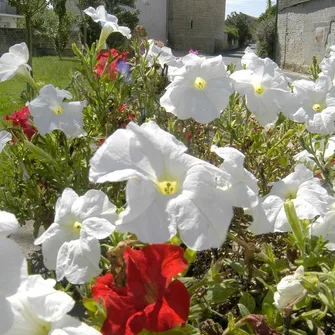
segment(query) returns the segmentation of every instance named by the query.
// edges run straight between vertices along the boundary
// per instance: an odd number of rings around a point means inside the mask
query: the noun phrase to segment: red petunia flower
[[[22,128],[23,131],[26,136],[30,139],[36,133],[36,129],[31,123],[29,119],[30,112],[28,106],[25,106],[25,107],[21,109],[18,111],[13,112],[11,116],[6,115],[4,116],[4,120],[10,121],[16,126]]]
[[[94,70],[100,78],[103,74],[108,73],[111,80],[115,79],[118,72],[119,72],[118,67],[118,63],[121,61],[127,61],[129,54],[129,52],[124,52],[120,53],[118,50],[114,49],[110,49],[110,51],[108,52],[104,52],[100,51],[97,57],[98,64],[95,66]],[[114,59],[113,60],[109,66],[105,71],[106,64],[110,59]]]
[[[190,303],[190,296],[184,284],[178,280],[172,280],[173,277],[187,268],[187,262],[183,256],[184,251],[181,247],[165,244],[155,244],[147,246],[140,250],[136,250],[126,247],[124,258],[126,262],[127,283],[125,287],[117,287],[114,282],[113,275],[109,273],[102,277],[97,278],[92,288],[92,293],[95,300],[99,301],[99,297],[103,300],[107,311],[107,317],[101,330],[102,334],[125,335],[132,335],[140,333],[144,329],[154,332],[162,332],[185,324],[188,318]]]

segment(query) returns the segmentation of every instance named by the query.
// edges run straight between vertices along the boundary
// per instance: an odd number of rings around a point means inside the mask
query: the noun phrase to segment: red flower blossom
[[[127,283],[125,287],[116,286],[113,279],[113,275],[109,273],[102,277],[98,277],[92,288],[93,298],[98,301],[100,297],[104,302],[107,312],[107,317],[101,330],[102,334],[125,335],[132,335],[140,333],[144,329],[154,332],[162,332],[185,324],[188,317],[190,302],[190,296],[185,286],[178,280],[171,281],[173,277],[187,268],[187,262],[183,256],[183,248],[174,245],[162,244],[155,244],[147,246],[140,250],[136,250],[126,247],[124,258],[126,262]]]
[[[118,72],[118,62],[122,60],[123,61],[127,61],[129,54],[129,52],[124,52],[120,53],[118,50],[114,49],[110,49],[110,51],[108,52],[104,52],[100,51],[97,57],[98,64],[95,66],[94,70],[100,78],[104,73],[108,73],[111,80],[115,79]],[[110,59],[113,59],[108,68],[108,69],[105,70],[106,64]]]
[[[11,116],[6,115],[4,116],[4,120],[10,121],[16,126],[22,128],[23,131],[26,136],[30,139],[35,134],[36,130],[36,129],[30,122],[29,118],[30,112],[28,106],[25,106],[25,107],[21,109],[18,111],[13,112]]]
[[[121,104],[119,108],[118,107],[118,112],[123,112],[127,107],[127,105],[125,104]]]

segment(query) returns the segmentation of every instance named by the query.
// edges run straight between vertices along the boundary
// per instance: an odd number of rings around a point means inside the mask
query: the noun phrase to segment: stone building
[[[13,7],[9,5],[8,0],[0,0],[0,28],[16,28],[17,26],[17,21],[21,16],[17,14],[16,9]]]
[[[323,58],[328,47],[335,43],[335,0],[278,0],[278,16],[277,33],[278,38],[277,42],[276,59],[279,64],[284,68],[303,71],[307,69],[310,64],[314,55],[320,60]]]
[[[161,40],[166,43],[175,50],[183,50],[196,49],[208,53],[212,53],[222,50],[225,41],[224,26],[226,0],[137,0],[136,6],[140,11],[140,22],[146,29],[150,38]]]

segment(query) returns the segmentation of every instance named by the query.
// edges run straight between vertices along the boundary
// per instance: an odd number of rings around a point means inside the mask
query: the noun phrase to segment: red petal
[[[156,283],[158,290],[164,290],[171,280],[172,277],[185,270],[188,266],[187,262],[184,257],[184,249],[178,246],[167,244],[153,244],[145,247],[140,250],[134,250],[128,247],[124,253],[126,261],[131,259],[137,268],[136,274],[137,276],[139,271],[145,282]],[[131,275],[130,270],[128,273],[128,286],[131,291],[136,287],[136,282],[138,278]]]
[[[124,335],[127,321],[130,318],[139,311],[143,310],[146,305],[144,302],[139,300],[128,294],[128,289],[116,287],[114,284],[113,275],[109,273],[104,276],[96,278],[94,285],[92,287],[92,293],[93,297],[96,301],[103,300],[107,311],[107,318],[101,330],[102,334],[107,335],[111,334],[120,335]]]
[[[190,303],[190,297],[188,291],[184,285],[178,280],[174,280],[169,286],[166,292],[163,300],[154,304],[148,306],[144,311],[146,315],[146,322],[143,326],[143,328],[153,332],[161,332],[169,330],[186,323],[188,318]]]

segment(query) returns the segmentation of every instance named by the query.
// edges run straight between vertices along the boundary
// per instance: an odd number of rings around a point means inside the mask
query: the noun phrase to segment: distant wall
[[[226,1],[224,0],[174,0],[168,0],[168,43],[173,49],[182,50],[196,49],[203,52],[212,54],[221,51],[224,47],[224,30],[225,8]]]
[[[157,40],[161,40],[165,44],[167,41],[167,0],[150,0],[146,1],[142,0],[136,0],[136,9],[140,10],[139,20],[139,24],[144,26],[148,35],[148,38]]]
[[[15,17],[8,15],[4,15],[0,13],[0,27],[9,28],[16,28],[17,26],[17,17]]]
[[[8,52],[9,47],[15,44],[21,43],[26,41],[26,30],[22,29],[0,28],[0,56],[4,53]],[[54,45],[52,40],[47,38],[35,35],[33,37],[33,55],[36,56],[57,55],[54,49]],[[73,31],[70,36],[70,40],[63,54],[65,56],[73,56],[72,43],[79,43],[78,31]]]
[[[294,5],[289,5],[289,1],[285,0],[279,1],[278,24],[277,29],[278,33],[277,52],[276,59],[283,68],[301,71],[307,70],[308,66],[311,62],[314,55],[320,60],[323,58],[328,47],[335,44],[335,0],[294,0]]]

